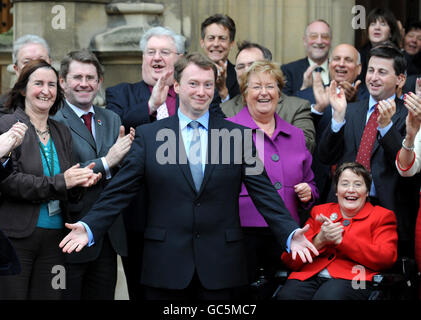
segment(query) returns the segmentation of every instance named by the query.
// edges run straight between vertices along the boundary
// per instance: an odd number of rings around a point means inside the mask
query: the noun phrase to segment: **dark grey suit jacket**
[[[71,216],[72,222],[77,222],[88,212],[108,182],[101,158],[106,155],[108,151],[118,138],[121,122],[119,116],[113,112],[99,107],[94,106],[95,116],[95,140],[83,122],[70,107],[66,102],[53,118],[57,121],[62,123],[68,127],[72,135],[73,145],[73,154],[75,162],[80,163],[82,167],[87,165],[92,162],[95,162],[94,173],[102,172],[102,178],[96,185],[89,188],[83,197],[78,203],[70,204],[69,209]],[[110,240],[115,251],[120,255],[125,256],[127,253],[127,247],[124,227],[121,215],[120,214],[108,232]],[[74,263],[80,263],[95,260],[98,256],[102,247],[103,238],[96,239],[97,244],[78,253],[66,256],[67,261]],[[115,174],[118,170],[114,169],[111,173]]]

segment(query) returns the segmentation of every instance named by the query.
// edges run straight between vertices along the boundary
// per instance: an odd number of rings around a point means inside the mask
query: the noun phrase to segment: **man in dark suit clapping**
[[[74,160],[84,166],[95,161],[94,173],[102,173],[102,180],[94,186],[90,187],[78,202],[69,204],[70,217],[75,221],[81,219],[89,210],[108,182],[115,174],[120,163],[129,150],[134,137],[134,129],[131,128],[130,133],[125,135],[120,119],[114,112],[92,105],[103,80],[103,68],[94,54],[86,50],[70,52],[61,62],[60,73],[60,84],[63,89],[66,100],[54,117],[54,119],[68,126],[72,135]],[[113,300],[117,278],[117,254],[123,256],[127,254],[125,230],[121,214],[113,224],[109,231],[102,237],[96,239],[97,245],[81,253],[66,257],[67,267],[67,287],[64,295],[67,299],[76,300],[90,300],[94,299]]]

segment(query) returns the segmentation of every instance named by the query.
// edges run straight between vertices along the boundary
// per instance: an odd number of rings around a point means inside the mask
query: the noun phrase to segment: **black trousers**
[[[249,279],[249,284],[257,280],[259,276],[263,276],[269,280],[273,279],[276,272],[283,267],[281,258],[282,252],[281,248],[269,227],[243,227],[242,229],[244,236],[244,241],[246,249],[247,266]]]
[[[64,233],[63,229],[50,229],[36,228],[34,232],[28,237],[24,238],[8,238],[14,247],[21,264],[21,273],[17,275],[0,277],[0,300],[61,300],[65,282],[65,270],[64,255],[59,247],[59,243],[64,238]]]
[[[187,288],[180,290],[175,290],[159,288],[144,286],[145,290],[145,296],[146,300],[166,300],[189,301],[223,300],[239,300],[240,296],[240,288],[231,288],[215,290],[210,290],[205,288],[201,283],[196,271],[195,272],[191,281]]]
[[[277,298],[279,300],[367,300],[372,292],[372,287],[371,282],[359,283],[357,288],[353,288],[351,280],[328,278],[318,277],[317,275],[304,281],[293,279],[288,279],[285,284],[279,292]]]
[[[128,248],[127,257],[121,257],[126,279],[128,289],[129,299],[132,301],[141,301],[145,299],[144,294],[144,288],[141,282],[141,275],[143,255],[144,236],[143,232],[130,229],[126,227],[127,244]]]
[[[66,274],[67,278],[66,285],[66,289],[64,292],[64,300],[114,300],[115,294],[115,290],[117,279],[117,255],[113,248],[109,239],[108,235],[105,235],[101,251],[98,257],[93,261],[82,263],[66,263]]]

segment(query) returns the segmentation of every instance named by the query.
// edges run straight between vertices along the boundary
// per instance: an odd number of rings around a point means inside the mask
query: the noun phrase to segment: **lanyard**
[[[54,163],[53,152],[52,139],[50,136],[49,142],[50,152],[51,157],[50,158],[51,168],[50,168],[49,162],[44,150],[44,146],[42,144],[38,138],[38,140],[41,152],[44,157],[46,161],[47,167],[50,174],[50,177],[54,176]]]

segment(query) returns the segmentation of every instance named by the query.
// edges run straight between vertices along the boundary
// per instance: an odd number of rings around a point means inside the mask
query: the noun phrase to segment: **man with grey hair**
[[[19,77],[21,71],[24,67],[29,61],[42,59],[51,64],[50,51],[49,47],[47,43],[42,37],[35,35],[30,34],[26,34],[17,39],[13,44],[12,58],[13,62],[13,67],[15,71],[16,77]],[[9,112],[3,107],[8,96],[9,95],[5,94],[0,97],[0,116]]]
[[[281,69],[284,74],[286,82],[283,92],[288,95],[297,95],[298,91],[303,90],[311,86],[315,74],[319,72],[325,85],[329,84],[328,61],[328,57],[331,44],[332,35],[330,25],[325,21],[320,19],[307,24],[303,38],[303,42],[306,52],[307,57],[282,65]]]
[[[310,105],[308,101],[281,93],[276,110],[277,114],[283,119],[289,123],[303,130],[308,150],[312,153],[315,148],[315,130],[310,110]],[[237,44],[238,50],[235,67],[238,83],[240,83],[241,77],[252,63],[259,60],[272,60],[272,52],[267,48],[258,44],[247,41],[242,42]],[[228,101],[225,102],[220,106],[226,117],[232,117],[242,110],[245,104],[240,93]]]
[[[14,43],[13,48],[12,57],[14,66],[13,66],[17,77],[19,77],[20,73],[23,68],[29,61],[42,59],[51,64],[50,50],[47,43],[42,37],[35,35],[27,34],[17,39]]]

